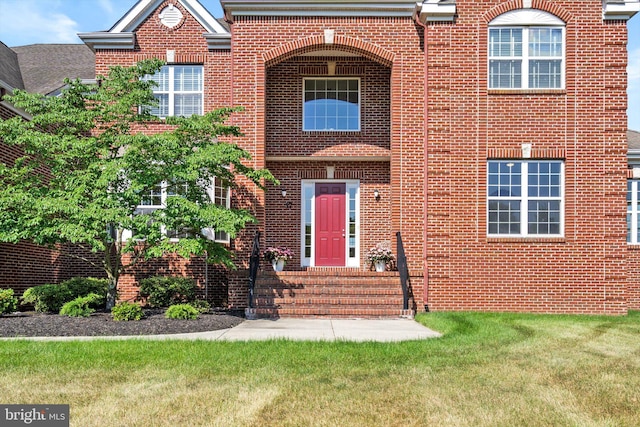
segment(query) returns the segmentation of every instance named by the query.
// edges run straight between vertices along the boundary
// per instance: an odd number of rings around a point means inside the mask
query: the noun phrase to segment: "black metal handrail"
[[[254,293],[256,280],[260,262],[260,231],[256,231],[254,238],[253,243],[252,251],[250,256],[249,273],[249,308],[254,308]]]
[[[403,310],[409,310],[409,300],[410,296],[409,285],[409,274],[405,252],[401,235],[401,231],[396,233],[397,243],[397,266],[400,277],[403,295]]]

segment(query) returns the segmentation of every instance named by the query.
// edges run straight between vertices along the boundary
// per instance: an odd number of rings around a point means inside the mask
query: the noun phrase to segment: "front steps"
[[[398,272],[389,272],[379,273],[349,269],[327,268],[315,268],[304,271],[288,271],[282,272],[260,271],[256,280],[254,309],[246,309],[247,318],[311,317],[352,318],[379,318],[410,317],[414,314],[412,310],[403,311],[403,296]]]

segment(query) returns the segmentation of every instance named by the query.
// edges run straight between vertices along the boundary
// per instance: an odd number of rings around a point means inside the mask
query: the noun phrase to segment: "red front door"
[[[315,190],[316,207],[315,212],[315,266],[345,266],[345,217],[346,219],[345,203],[346,183],[317,183]]]

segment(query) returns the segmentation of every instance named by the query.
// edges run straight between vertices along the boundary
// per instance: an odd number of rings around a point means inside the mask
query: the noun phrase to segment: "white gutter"
[[[636,13],[640,12],[640,0],[618,0],[620,1],[603,0],[603,20],[630,20]]]
[[[241,16],[292,16],[335,17],[411,17],[415,8],[415,2],[402,0],[350,0],[346,1],[336,0],[315,1],[311,0],[278,0],[265,2],[257,0],[221,0],[221,4],[227,17],[231,18]]]
[[[416,15],[422,24],[426,24],[428,22],[452,22],[455,20],[456,10],[456,6],[455,2],[451,2],[443,3],[438,0],[428,0],[426,1],[416,3],[415,10]]]

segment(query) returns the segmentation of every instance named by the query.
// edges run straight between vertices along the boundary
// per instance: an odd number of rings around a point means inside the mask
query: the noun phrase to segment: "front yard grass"
[[[520,314],[437,313],[419,315],[416,320],[445,334],[444,338],[404,343],[332,343],[277,341],[241,343],[221,342],[150,341],[41,342],[27,341],[0,341],[0,403],[70,404],[72,426],[409,426],[439,425],[462,426],[640,426],[640,311],[625,317],[524,315]]]

